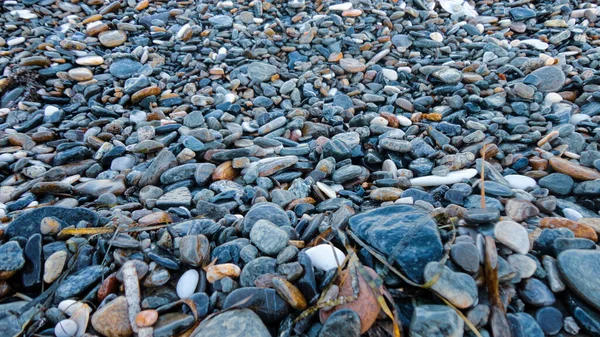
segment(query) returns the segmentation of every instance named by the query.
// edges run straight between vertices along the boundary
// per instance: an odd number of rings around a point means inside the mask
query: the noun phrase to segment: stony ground
[[[599,8],[591,1],[408,0],[290,1],[3,0],[0,11],[0,335],[77,337],[86,336],[256,336],[336,336],[487,337],[600,336],[600,251],[596,249],[600,227],[600,51]]]

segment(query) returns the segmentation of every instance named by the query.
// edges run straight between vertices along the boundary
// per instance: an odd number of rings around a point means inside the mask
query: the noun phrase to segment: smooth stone
[[[554,307],[545,307],[537,310],[535,317],[538,324],[543,332],[547,335],[555,335],[559,333],[563,326],[563,315],[560,310]]]
[[[23,213],[9,224],[5,233],[9,238],[16,236],[30,237],[35,234],[40,232],[40,225],[43,219],[47,217],[53,217],[59,219],[62,225],[61,229],[67,226],[76,226],[81,220],[88,222],[91,227],[97,227],[99,219],[97,213],[91,211],[83,208],[72,208],[52,206],[46,206]]]
[[[530,244],[528,235],[527,231],[524,227],[517,223],[513,221],[500,221],[495,225],[494,229],[494,233],[495,239],[503,244],[517,253],[522,254],[527,254],[530,248]]]
[[[23,268],[26,262],[23,254],[23,250],[16,241],[10,241],[0,246],[0,256],[2,256],[2,259],[0,259],[0,280],[9,278],[15,273]]]
[[[133,331],[129,321],[128,305],[125,296],[120,296],[109,302],[100,308],[92,315],[91,320],[92,325],[96,331],[106,336],[117,337],[127,337],[133,335]]]
[[[504,176],[504,177],[509,184],[511,188],[527,190],[527,189],[531,189],[536,187],[537,186],[537,182],[533,178],[521,175],[506,175],[508,176]]]
[[[391,205],[366,212],[353,216],[349,221],[351,229],[362,239],[379,251],[389,254],[395,254],[395,260],[410,279],[421,283],[423,279],[423,272],[428,262],[439,261],[442,257],[442,245],[436,224],[430,216],[419,208],[409,205]],[[395,253],[395,248],[401,241],[403,245],[399,253]],[[419,231],[413,232],[415,226],[419,227]]]
[[[142,64],[135,60],[128,58],[121,58],[112,62],[109,68],[109,73],[119,79],[127,79],[132,77],[142,68]]]
[[[430,337],[434,336],[455,337],[463,337],[464,322],[452,308],[444,305],[420,305],[415,307],[409,328],[411,337]]]
[[[65,319],[56,324],[54,331],[56,337],[72,337],[76,334],[78,327],[77,328],[77,323],[72,320],[68,319]]]
[[[176,166],[177,163],[175,155],[167,149],[163,149],[155,158],[151,163],[149,167],[144,171],[138,183],[138,187],[143,187],[147,185],[159,185],[160,176],[169,169]]]
[[[600,275],[600,250],[581,250],[575,249],[573,250],[566,250],[559,254],[557,260],[559,269],[563,280],[572,291],[579,297],[592,306],[597,310],[600,310],[600,283],[593,281],[599,279]]]
[[[341,336],[348,337],[360,337],[361,323],[360,318],[357,313],[352,310],[346,309],[336,311],[331,315],[323,325],[317,337],[337,337]]]
[[[429,282],[441,272],[439,279],[435,282],[431,288],[459,309],[466,309],[475,305],[478,300],[478,294],[477,285],[472,277],[467,274],[452,271],[451,269],[436,262],[431,262],[425,267],[424,274],[424,278],[426,282]]]
[[[177,283],[176,290],[178,296],[183,299],[188,298],[194,293],[198,284],[200,276],[198,272],[194,269],[191,269],[183,273]]]
[[[556,300],[552,292],[544,283],[539,280],[535,278],[530,278],[523,281],[519,287],[518,290],[521,299],[526,303],[533,306],[538,307],[549,306],[554,304]]]
[[[244,218],[243,225],[243,233],[249,234],[253,226],[258,220],[265,219],[278,226],[287,226],[291,225],[291,223],[288,216],[282,208],[276,204],[267,202],[263,202],[254,205],[247,213]]]
[[[518,222],[524,221],[524,220],[539,214],[539,209],[529,201],[517,199],[509,199],[505,206],[506,215],[512,219]]]
[[[42,265],[42,234],[35,234],[30,237],[25,246],[24,252],[25,260],[25,264],[21,272],[22,276],[22,282],[25,287],[31,287],[40,283],[41,282],[43,266]]]
[[[449,185],[462,182],[465,180],[468,180],[476,176],[478,173],[476,169],[463,169],[465,170],[453,171],[444,176],[437,176],[433,175],[429,176],[413,178],[410,181],[412,186],[420,186],[424,187],[444,185]]]
[[[251,241],[262,253],[269,255],[277,255],[281,250],[287,246],[289,238],[288,233],[268,220],[260,219],[253,225],[249,235]]]
[[[125,43],[127,36],[125,32],[116,30],[111,31],[106,31],[99,34],[98,38],[101,44],[105,47],[111,48],[119,46]]]
[[[478,248],[474,244],[467,242],[458,242],[452,245],[451,254],[451,260],[455,263],[465,271],[472,274],[476,273],[480,267],[479,259],[480,261],[480,256]]]
[[[190,314],[185,314],[178,312],[173,312],[160,315],[157,321],[153,327],[153,337],[169,337],[181,335],[184,332],[191,327],[192,327],[195,322],[194,316]]]
[[[335,268],[342,264],[345,258],[345,254],[340,250],[337,247],[331,246],[328,244],[322,244],[315,246],[308,249],[305,252],[311,260],[313,266],[320,269],[324,271],[328,271]]]
[[[260,318],[266,322],[278,322],[284,318],[288,313],[289,310],[287,302],[279,296],[275,290],[270,288],[245,287],[245,288],[236,289],[225,298],[222,308],[225,309],[229,308],[237,304],[236,308],[251,308]],[[243,299],[248,299],[246,302],[240,303]]]
[[[561,195],[569,195],[574,187],[574,183],[573,179],[569,176],[565,174],[561,173],[553,173],[541,178],[538,182],[541,187],[546,188],[554,194]]]
[[[523,330],[523,336],[530,337],[545,337],[543,332],[533,317],[527,313],[520,312],[515,314],[515,315],[520,322]]]
[[[199,326],[193,331],[190,337],[220,337],[224,336],[233,337],[271,337],[270,333],[258,315],[251,310],[242,308],[225,311],[201,322]]]
[[[65,278],[60,284],[56,290],[56,297],[59,299],[67,299],[78,295],[97,283],[103,275],[107,273],[109,269],[98,265],[93,265],[82,269],[76,273]]]
[[[558,157],[552,157],[549,159],[549,163],[555,171],[566,174],[575,179],[582,180],[593,180],[600,179],[600,172],[596,170],[589,168],[584,167],[562,158]]]
[[[260,257],[251,261],[244,266],[240,275],[240,284],[244,287],[253,287],[256,285],[254,283],[257,278],[262,275],[276,272],[276,261],[274,258],[266,257]]]
[[[47,258],[44,264],[44,269],[43,280],[47,283],[51,283],[55,281],[61,274],[66,264],[67,259],[68,255],[66,250],[60,250],[55,252]]]
[[[277,74],[278,68],[270,64],[263,62],[254,62],[247,65],[248,77],[252,80],[258,82],[265,82],[270,80],[273,75]]]
[[[530,74],[538,77],[543,80],[537,85],[537,89],[542,92],[546,93],[551,92],[558,92],[563,87],[566,78],[564,73],[559,67],[555,66],[546,66],[535,70]]]
[[[209,262],[210,256],[210,243],[206,236],[199,234],[201,235],[187,235],[182,237],[179,246],[180,262],[196,267],[202,266],[204,264]]]
[[[512,254],[507,257],[508,262],[514,269],[518,271],[522,279],[526,279],[532,277],[537,269],[537,265],[535,261],[530,257],[526,255],[516,254]]]

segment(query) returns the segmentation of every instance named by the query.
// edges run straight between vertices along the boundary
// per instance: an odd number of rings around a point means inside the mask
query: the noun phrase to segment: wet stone
[[[395,205],[377,209],[356,215],[350,218],[350,228],[371,245],[382,252],[391,252],[393,248],[408,235],[412,234],[411,228],[418,225],[420,229],[416,234],[405,240],[409,240],[395,259],[410,278],[419,282],[423,281],[423,272],[427,263],[440,260],[442,253],[442,247],[440,238],[437,232],[435,222],[425,213],[413,206],[407,205]]]
[[[267,337],[271,336],[269,331],[256,313],[249,309],[242,308],[227,311],[213,317],[204,321],[192,332],[191,336],[196,337],[216,337],[224,335],[234,337],[252,336],[261,337]]]

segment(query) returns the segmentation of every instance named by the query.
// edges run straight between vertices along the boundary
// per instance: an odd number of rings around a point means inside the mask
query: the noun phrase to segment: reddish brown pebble
[[[142,327],[149,327],[151,326],[157,321],[158,317],[158,311],[149,309],[151,310],[145,310],[138,313],[135,320],[136,325],[141,328]]]
[[[101,302],[110,294],[118,293],[120,284],[116,277],[116,273],[114,273],[105,278],[105,279],[100,286],[97,293],[97,297],[99,302]]]
[[[356,300],[345,304],[336,306],[333,310],[329,311],[321,310],[319,316],[321,323],[324,323],[335,310],[348,309],[355,311],[359,316],[361,320],[361,334],[364,334],[374,324],[381,309],[380,305],[366,281],[359,274],[359,294]],[[340,288],[339,296],[349,296],[353,295],[352,280],[348,270],[344,270],[340,276],[340,280],[344,280]],[[368,267],[364,267],[371,277],[376,278],[377,274],[375,271]],[[381,286],[379,290],[383,292],[383,288]]]
[[[575,237],[586,238],[592,240],[597,243],[598,237],[595,231],[590,227],[581,223],[576,222],[565,218],[550,217],[540,220],[540,226],[543,228],[568,228],[574,233]]]
[[[600,173],[596,170],[584,167],[559,157],[552,157],[548,160],[550,164],[554,170],[568,175],[575,179],[582,180],[593,180],[600,179]]]

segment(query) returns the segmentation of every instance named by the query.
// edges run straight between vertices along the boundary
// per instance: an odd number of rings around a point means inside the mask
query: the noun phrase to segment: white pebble
[[[37,18],[37,15],[28,10],[13,10],[12,12],[11,10],[11,15],[17,15],[19,18],[24,19],[33,19]]]
[[[413,204],[414,202],[414,201],[413,197],[405,197],[397,199],[394,203],[399,204]]]
[[[329,186],[321,182],[317,182],[316,184],[320,191],[324,193],[328,198],[333,199],[337,196],[335,191]]]
[[[454,171],[449,173],[445,176],[437,176],[433,175],[415,178],[410,180],[412,186],[423,186],[421,187],[446,185],[458,183],[472,178],[478,173],[476,169],[463,169],[465,170]]]
[[[398,170],[397,167],[394,162],[390,159],[386,159],[383,163],[382,165],[382,169],[383,171],[395,173]]]
[[[521,44],[525,44],[539,50],[546,50],[549,46],[548,44],[540,40],[536,39],[527,39],[519,42],[518,45],[519,47]]]
[[[49,116],[58,111],[60,109],[54,106],[48,105],[50,106],[46,106],[46,109],[45,107],[44,112],[45,116]]]
[[[67,319],[60,321],[55,327],[54,332],[56,336],[57,337],[71,337],[75,335],[77,331],[77,325],[74,321],[69,319]]]
[[[345,2],[347,3],[338,4],[329,6],[329,10],[336,11],[344,11],[348,10],[352,8],[352,3],[350,2]]]
[[[395,70],[389,69],[384,69],[386,68],[382,69],[382,75],[389,80],[394,81],[396,81],[398,78],[398,74]]]
[[[429,34],[431,40],[438,42],[442,42],[443,40],[443,35],[441,33],[437,32],[433,32]]]
[[[408,118],[402,115],[397,115],[397,117],[398,121],[401,126],[407,127],[412,125],[412,121]]]
[[[373,125],[383,126],[387,126],[388,124],[388,120],[382,117],[379,116],[372,119],[370,124]]]
[[[306,253],[309,257],[314,267],[318,268],[324,271],[327,271],[338,267],[338,262],[340,266],[345,258],[345,254],[339,249],[328,244],[321,244],[306,250]],[[337,262],[335,261],[337,256]]]
[[[561,102],[562,100],[562,96],[561,96],[557,93],[548,93],[545,98],[545,102],[549,103],[549,104]]]
[[[61,301],[58,306],[58,309],[62,311],[68,316],[70,317],[74,313],[83,306],[83,303],[71,299],[68,299]]]
[[[520,189],[524,190],[536,187],[537,185],[536,181],[533,178],[521,175],[508,175],[504,177],[508,182],[511,188]]]
[[[13,38],[7,41],[7,45],[10,46],[12,46],[20,44],[26,41],[24,37],[15,37],[17,38]]]
[[[179,280],[177,284],[176,289],[177,295],[181,298],[187,298],[194,294],[199,281],[199,273],[194,269],[190,269],[183,274]]]
[[[8,153],[2,153],[4,154],[0,154],[0,162],[2,162],[11,163],[15,161],[15,159],[12,154]]]
[[[562,211],[565,217],[570,220],[577,221],[582,218],[584,216],[577,211],[571,208],[564,208]]]

